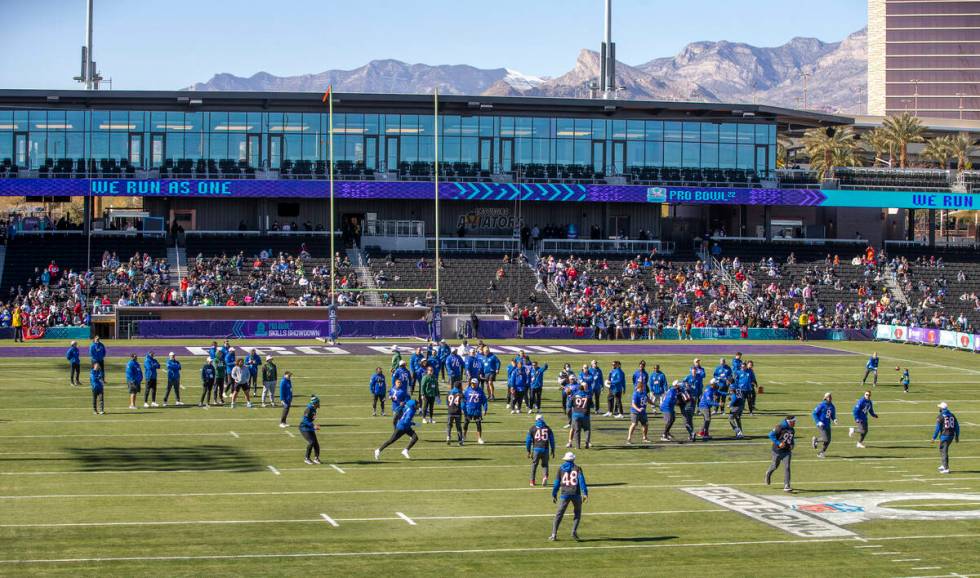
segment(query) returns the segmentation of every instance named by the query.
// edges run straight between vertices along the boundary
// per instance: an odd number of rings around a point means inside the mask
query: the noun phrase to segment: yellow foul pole
[[[330,304],[335,307],[335,270],[336,266],[335,257],[335,230],[334,189],[334,139],[333,116],[333,107],[332,86],[329,86],[324,97],[328,104],[328,136],[329,142],[328,146],[329,196],[329,242],[330,252],[329,256],[330,260]]]

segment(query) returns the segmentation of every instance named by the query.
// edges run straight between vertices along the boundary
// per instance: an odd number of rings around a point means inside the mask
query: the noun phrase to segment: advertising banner
[[[957,343],[956,332],[944,330],[942,330],[938,333],[940,334],[939,345],[942,347],[957,348]]]
[[[939,345],[939,335],[940,331],[936,329],[932,329],[912,327],[909,330],[909,342],[914,343],[932,345]]]
[[[908,328],[905,326],[892,326],[892,340],[897,341],[905,342],[908,338]]]
[[[973,350],[973,345],[974,337],[972,334],[957,332],[955,335],[955,346],[960,349],[969,350]]]
[[[492,201],[615,202],[691,204],[752,205],[949,209],[980,210],[980,195],[967,193],[898,191],[691,187],[652,187],[637,185],[479,182],[445,182],[439,184],[439,197],[443,200]],[[14,178],[0,180],[0,196],[70,196],[208,198],[324,198],[327,189],[325,181],[258,179],[230,180],[169,179],[50,179]],[[433,183],[424,181],[335,181],[334,197],[341,199],[433,199]],[[495,222],[504,215],[488,215],[486,220]],[[471,218],[463,215],[464,224]]]
[[[305,320],[289,321],[233,321],[229,320],[207,321],[191,321],[185,320],[171,321],[139,320],[139,336],[143,338],[213,338],[266,339],[309,339],[330,337],[331,325],[329,321],[309,321]],[[427,329],[425,321],[389,320],[345,320],[338,323],[339,337],[427,337]]]
[[[894,326],[889,325],[885,325],[879,324],[876,329],[875,338],[877,340],[892,340],[894,332]]]

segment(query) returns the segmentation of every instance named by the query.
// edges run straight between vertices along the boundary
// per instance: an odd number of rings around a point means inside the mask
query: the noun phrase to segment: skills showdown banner
[[[439,184],[439,200],[482,201],[612,202],[647,203],[794,206],[951,209],[980,209],[979,194],[893,191],[741,188],[655,187],[632,185],[540,183],[499,183],[447,182]],[[0,196],[120,196],[198,198],[326,198],[329,194],[327,181],[262,179],[251,180],[139,179],[47,179],[15,178],[0,180]],[[433,183],[400,181],[335,181],[335,199],[432,199],[434,195]]]
[[[971,351],[980,352],[980,334],[973,334],[928,328],[909,327],[893,325],[878,325],[875,334],[875,339],[945,347]]]

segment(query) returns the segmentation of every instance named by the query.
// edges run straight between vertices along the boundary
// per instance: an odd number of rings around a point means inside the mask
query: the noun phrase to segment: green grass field
[[[219,575],[447,575],[472,571],[490,575],[576,575],[821,576],[837,571],[856,576],[978,575],[980,570],[980,520],[954,515],[957,510],[978,511],[980,496],[980,358],[972,354],[889,344],[823,342],[819,346],[851,351],[854,355],[750,355],[765,393],[759,396],[757,414],[744,420],[749,439],[735,442],[725,419],[716,419],[711,443],[623,445],[629,419],[593,418],[593,449],[577,451],[591,490],[577,543],[569,538],[572,517],[567,516],[557,543],[547,542],[554,509],[548,489],[528,487],[529,464],[522,444],[532,416],[512,416],[500,401],[492,405],[485,427],[486,445],[446,446],[444,408],[437,409],[438,424],[418,426],[421,439],[408,462],[399,455],[401,441],[375,463],[371,452],[391,433],[390,418],[372,418],[367,382],[375,365],[389,366],[388,355],[279,356],[279,371],[294,370],[295,403],[288,430],[277,427],[279,409],[177,407],[130,410],[122,379],[124,358],[109,360],[106,416],[92,415],[89,387],[70,388],[63,358],[2,358],[0,369],[0,575],[214,576]],[[784,499],[781,484],[766,487],[762,479],[771,455],[766,434],[787,412],[799,415],[798,442],[793,463],[794,499],[847,503],[850,495],[901,494],[886,505],[902,512],[955,513],[933,521],[884,516],[845,526],[855,537],[804,538],[693,496],[681,488],[725,486],[756,496]],[[873,422],[866,450],[857,449],[847,433],[867,354],[875,348],[882,356],[881,380],[873,395],[880,418]],[[947,400],[962,424],[961,443],[952,446],[951,475],[937,474],[938,449],[931,441],[938,401]],[[826,459],[818,460],[808,441],[814,430],[810,413],[826,390],[834,393],[840,422]],[[321,396],[322,466],[303,464],[304,443],[295,428],[310,393]],[[589,356],[570,354],[537,356],[550,365],[545,392],[545,416],[562,442],[565,432],[554,380],[562,361],[580,366]],[[647,364],[660,363],[670,380],[684,375],[692,355],[647,356]],[[199,361],[184,355],[184,400],[197,402]],[[903,395],[894,366],[911,368],[912,392]],[[624,368],[631,375],[639,356],[621,355]],[[651,417],[651,439],[659,439],[660,419]],[[158,358],[174,346],[155,342]],[[710,372],[718,356],[702,356]],[[598,358],[607,373],[613,356]]]

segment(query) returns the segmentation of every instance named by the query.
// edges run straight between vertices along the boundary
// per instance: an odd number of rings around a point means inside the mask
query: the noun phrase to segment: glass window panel
[[[574,119],[574,138],[590,138],[592,135],[592,122],[587,119]]]
[[[67,157],[74,159],[84,158],[85,154],[85,133],[79,132],[69,132],[67,135]],[[0,159],[6,158],[8,157],[0,153]],[[0,136],[0,142],[2,142],[2,136]]]
[[[460,137],[446,137],[441,140],[440,155],[443,161],[448,163],[459,162],[460,154]]]
[[[47,113],[47,120],[48,124],[64,124],[66,119],[66,114],[64,110],[49,110]]]
[[[682,166],[687,167],[700,167],[700,144],[695,142],[684,142],[683,147]]]
[[[719,125],[712,123],[703,123],[701,126],[701,142],[709,142],[714,143],[718,142],[718,135]]]
[[[401,142],[400,160],[403,162],[413,162],[418,161],[418,137],[413,135],[412,136],[402,135]]]
[[[129,123],[131,126],[131,132],[144,132],[146,129],[145,118],[147,113],[140,111],[132,111],[129,115]]]
[[[478,117],[469,116],[471,117],[462,117],[460,124],[460,133],[464,136],[477,136],[479,132],[479,121]],[[464,150],[463,156],[465,162],[466,154]]]
[[[31,124],[32,128],[38,124],[44,124],[46,121],[46,111],[42,110],[32,110],[28,112],[29,116],[29,123]]]
[[[514,136],[514,117],[499,117],[500,123],[499,136],[504,137],[510,137]]]
[[[460,161],[467,163],[478,163],[478,138],[474,137],[465,137],[461,139],[461,144]],[[463,131],[467,130],[464,122]],[[475,131],[475,126],[471,128]]]
[[[165,147],[166,157],[169,159],[177,159],[186,158],[184,155],[184,134],[172,132],[166,135],[166,143]]]
[[[167,112],[166,117],[165,126],[162,128],[168,132],[187,132],[187,126],[185,123],[185,116],[183,112]],[[218,114],[227,114],[225,113],[211,113],[212,123],[214,123],[214,117]]]
[[[643,141],[629,141],[627,144],[627,152],[626,156],[629,166],[644,166],[645,162],[644,157],[644,151],[645,149]]]
[[[460,126],[461,120],[459,116],[453,115],[447,115],[440,118],[442,126],[441,129],[442,134],[449,136],[459,136],[462,127]]]
[[[606,120],[602,119],[594,119],[592,122],[592,138],[597,139],[603,139],[607,138],[607,124]]]
[[[0,110],[0,123],[5,123],[3,124],[11,123],[13,118],[12,111],[8,110]]]
[[[591,165],[592,161],[592,140],[576,139],[574,142],[574,154],[573,163],[580,165]]]
[[[732,144],[719,144],[719,168],[728,169],[736,167],[736,159],[737,155],[736,150],[736,145]]]
[[[431,163],[434,162],[435,157],[434,148],[434,137],[432,135],[419,137],[419,151],[418,155],[420,161]]]
[[[12,132],[0,131],[0,163],[6,159],[13,160],[13,137]],[[0,120],[0,122],[5,122],[7,121]]]
[[[771,145],[777,145],[777,132],[776,125],[769,125],[769,138],[768,143]]]
[[[514,148],[514,154],[516,161],[521,164],[531,163],[533,159],[534,147],[535,146],[534,142],[540,139],[523,138],[515,139]]]
[[[302,139],[301,135],[292,133],[286,133],[284,140],[285,141],[284,148],[284,157],[286,160],[295,161],[302,159]],[[213,138],[211,143],[214,143]],[[214,157],[213,152],[211,157]]]
[[[644,122],[637,120],[627,121],[627,138],[630,140],[642,140],[644,137]]]
[[[418,115],[400,115],[400,122],[401,134],[417,134],[419,126],[419,119]]]
[[[47,158],[46,148],[47,132],[42,130],[37,131],[32,131],[29,136],[28,149],[28,155],[30,163],[30,168],[35,169],[44,164],[44,159]],[[32,120],[32,123],[37,121]]]
[[[226,135],[228,140],[227,151],[226,155],[216,155],[214,158],[218,159],[245,160],[245,133],[230,133]]]
[[[611,138],[616,139],[626,139],[627,135],[626,120],[611,120],[612,131]]]
[[[533,153],[531,162],[538,164],[551,164],[550,153],[550,143],[553,142],[549,139],[537,138],[533,140]]]
[[[737,155],[738,155],[736,167],[740,169],[752,169],[755,165],[755,147],[752,145],[743,145],[741,144],[736,146],[738,147]]]
[[[573,119],[559,118],[556,121],[557,131],[556,133],[558,138],[573,138],[575,130]]]
[[[129,115],[128,111],[110,111],[110,121],[113,126],[111,130],[129,130],[127,126],[129,123]]]
[[[754,126],[747,124],[738,124],[738,142],[741,144],[754,144]]]
[[[664,166],[671,167],[677,167],[681,166],[682,158],[682,147],[680,143],[672,142],[664,142]]]
[[[109,148],[108,134],[104,132],[93,132],[91,138],[91,158],[95,159],[108,158]]]
[[[271,133],[278,133],[282,132],[281,128],[284,124],[284,115],[280,112],[274,112],[270,113],[267,113],[267,130]],[[276,130],[272,129],[276,126]]]
[[[663,166],[663,143],[658,141],[647,141],[645,144],[645,166],[652,167],[659,167]]]
[[[91,112],[92,126],[94,130],[109,130],[110,119],[108,111],[100,111],[96,110]]]
[[[365,114],[363,120],[364,124],[365,134],[369,134],[374,135],[379,134],[379,120],[378,115],[374,114]]]
[[[302,134],[302,159],[310,161],[314,161],[318,159],[317,150],[318,137],[315,133],[313,134]],[[236,135],[230,135],[229,147],[229,151],[231,158],[235,158],[237,143],[231,139]],[[237,135],[241,139],[241,149],[240,158],[244,160],[245,147],[244,146],[244,135]]]
[[[537,117],[533,119],[533,133],[535,137],[542,138],[554,138],[552,119],[550,118],[545,118]]]
[[[183,158],[187,158],[195,161],[202,158],[206,158],[204,154],[204,149],[209,133],[201,131],[189,132],[184,135],[184,149]]]
[[[700,132],[701,124],[696,122],[685,122],[683,125],[683,140],[687,142],[700,142]]]
[[[434,120],[432,115],[419,115],[419,124],[420,134],[429,135],[434,135]],[[440,126],[442,121],[442,119],[440,116]],[[442,125],[439,129],[442,130]]]
[[[119,160],[128,158],[128,133],[115,131],[110,136],[109,158]]]
[[[737,140],[737,131],[738,125],[731,123],[725,123],[720,126],[719,135],[719,142],[724,143],[735,143]]]
[[[570,165],[573,161],[573,141],[570,139],[559,139],[556,143],[556,164],[561,165]]]
[[[66,118],[66,124],[71,125],[71,126],[68,130],[80,131],[84,130],[86,114],[84,111],[67,111]],[[0,117],[0,122],[2,122],[2,117]]]
[[[324,115],[317,113],[304,113],[302,119],[302,125],[307,129],[303,132],[311,134],[315,137],[317,132],[325,132],[329,130],[328,121],[324,121]],[[336,113],[334,116],[335,128],[338,120]]]
[[[251,125],[253,129],[250,129],[250,132],[258,133],[264,131],[263,120],[265,115],[262,113],[248,112],[246,118],[246,124]]]
[[[682,124],[679,122],[664,122],[664,140],[673,141],[680,141],[682,137]]]
[[[718,148],[720,146],[716,143],[701,143],[701,166],[707,168],[718,168]]]
[[[479,118],[479,134],[482,136],[493,136],[494,132],[494,117],[490,116],[483,116]]]
[[[151,130],[154,132],[161,132],[165,130],[166,120],[166,112],[150,112],[151,124]],[[93,115],[92,121],[92,125],[97,127],[98,123]]]
[[[755,142],[758,144],[768,144],[768,139],[769,127],[766,125],[755,125]]]
[[[652,140],[661,141],[664,137],[664,129],[662,121],[645,121],[645,135],[646,140]]]
[[[58,159],[67,157],[66,144],[66,132],[58,130],[48,132],[47,153],[48,157]]]

